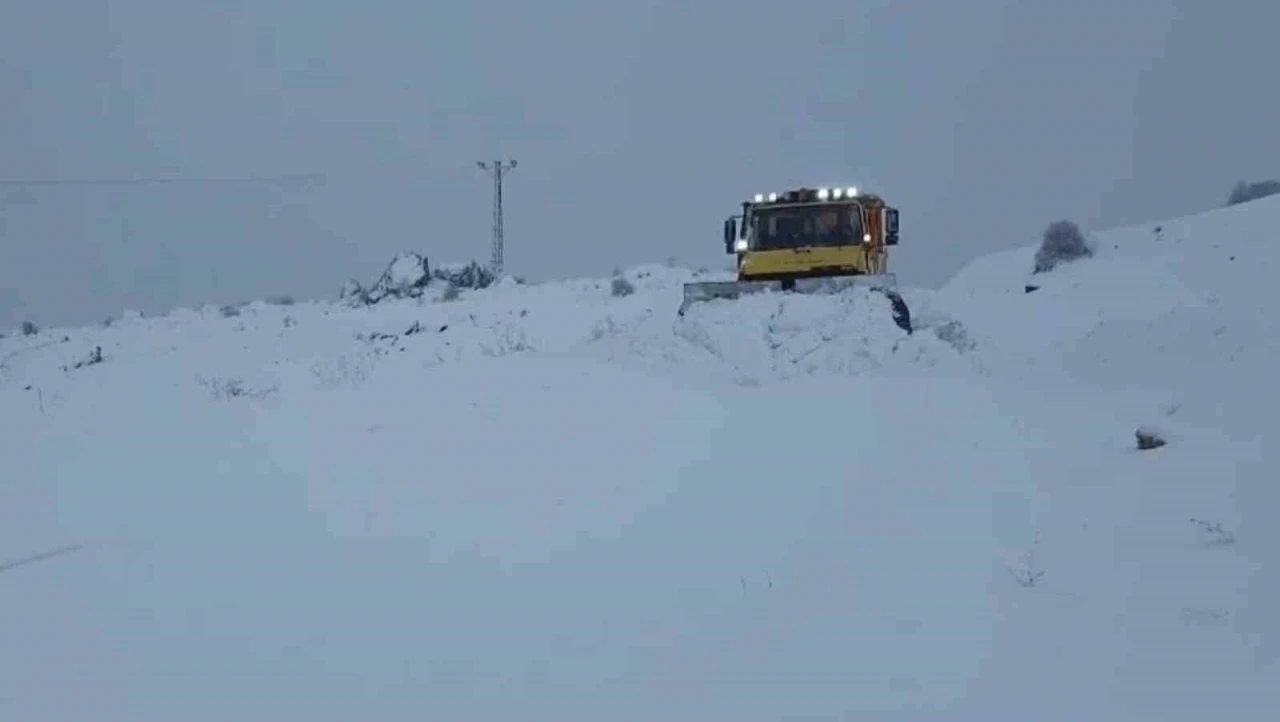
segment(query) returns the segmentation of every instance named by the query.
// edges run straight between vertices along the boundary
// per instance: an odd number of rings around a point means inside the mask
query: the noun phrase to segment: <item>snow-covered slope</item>
[[[1280,335],[1268,314],[1280,201],[1270,199],[1176,221],[1097,234],[1097,256],[1030,278],[1032,248],[978,259],[940,291],[909,290],[918,332],[902,333],[881,296],[802,297],[761,295],[674,315],[688,272],[652,265],[627,272],[635,293],[615,298],[608,280],[525,286],[506,282],[447,301],[433,295],[358,308],[335,304],[249,305],[232,315],[214,308],[0,340],[0,718],[31,720],[108,717],[135,719],[791,719],[934,718],[1081,719],[1271,719],[1280,695],[1274,479],[1269,371]],[[1132,444],[1138,425],[1157,425],[1170,444],[1141,453]]]
[[[1034,248],[1020,249],[975,260],[942,291],[937,304],[965,317],[968,329],[1004,361],[1039,366],[1052,365],[1075,380],[1121,392],[1141,390],[1159,394],[1172,392],[1170,403],[1206,422],[1243,431],[1255,430],[1280,398],[1280,388],[1267,382],[1268,368],[1280,354],[1280,323],[1272,312],[1280,235],[1280,200],[1275,197],[1172,221],[1134,226],[1098,234],[1094,261],[1066,265],[1050,274],[1028,278]],[[1224,383],[1228,379],[1255,379],[1259,384]],[[1040,286],[1033,294],[1024,293],[1028,283]]]

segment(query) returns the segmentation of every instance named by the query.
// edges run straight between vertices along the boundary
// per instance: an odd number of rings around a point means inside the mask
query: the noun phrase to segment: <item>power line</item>
[[[43,552],[22,558],[7,560],[0,563],[0,573],[7,572],[18,567],[43,561],[56,557],[75,552],[84,549],[84,544],[69,544]]]
[[[491,162],[478,161],[477,166],[492,176],[494,182],[492,246],[491,269],[495,279],[502,275],[504,264],[503,193],[503,179],[506,172],[514,169],[517,165],[517,161],[513,159],[505,163],[499,159]]]
[[[275,184],[313,180],[323,180],[326,175],[322,173],[309,173],[269,176],[221,177],[161,177],[78,179],[0,179],[0,187],[94,186],[126,186],[192,184],[219,185],[246,184]]]

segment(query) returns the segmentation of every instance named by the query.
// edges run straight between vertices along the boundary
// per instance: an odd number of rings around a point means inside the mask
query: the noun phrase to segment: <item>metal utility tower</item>
[[[504,262],[503,199],[503,179],[506,172],[512,170],[518,165],[515,159],[505,162],[496,160],[490,162],[478,161],[477,166],[492,176],[494,184],[493,201],[493,216],[491,269],[496,279],[502,275]]]

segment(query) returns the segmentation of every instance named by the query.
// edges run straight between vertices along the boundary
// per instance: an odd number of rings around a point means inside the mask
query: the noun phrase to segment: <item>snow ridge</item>
[[[1280,197],[1183,218],[1091,234],[1091,255],[1034,274],[1034,246],[976,259],[941,290],[905,289],[915,333],[897,328],[884,296],[859,290],[831,296],[763,294],[704,304],[677,318],[681,283],[707,275],[653,265],[626,270],[626,285],[593,279],[527,286],[508,279],[444,292],[414,259],[374,303],[257,303],[0,338],[0,636],[6,641],[0,654],[0,716],[34,721],[116,716],[138,720],[258,718],[345,719],[847,719],[940,711],[968,719],[1270,719],[1280,702],[1280,643],[1275,426],[1280,331],[1271,312],[1280,248]],[[1167,443],[1139,449],[1134,432],[1153,432]]]

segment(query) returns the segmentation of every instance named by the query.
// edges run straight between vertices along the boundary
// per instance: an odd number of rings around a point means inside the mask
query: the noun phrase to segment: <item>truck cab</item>
[[[875,194],[859,193],[857,188],[801,188],[781,193],[757,194],[752,201],[744,202],[742,215],[728,218],[724,225],[725,251],[738,257],[738,276],[740,280],[770,280],[883,274],[887,265],[887,246],[898,245],[898,211]]]

